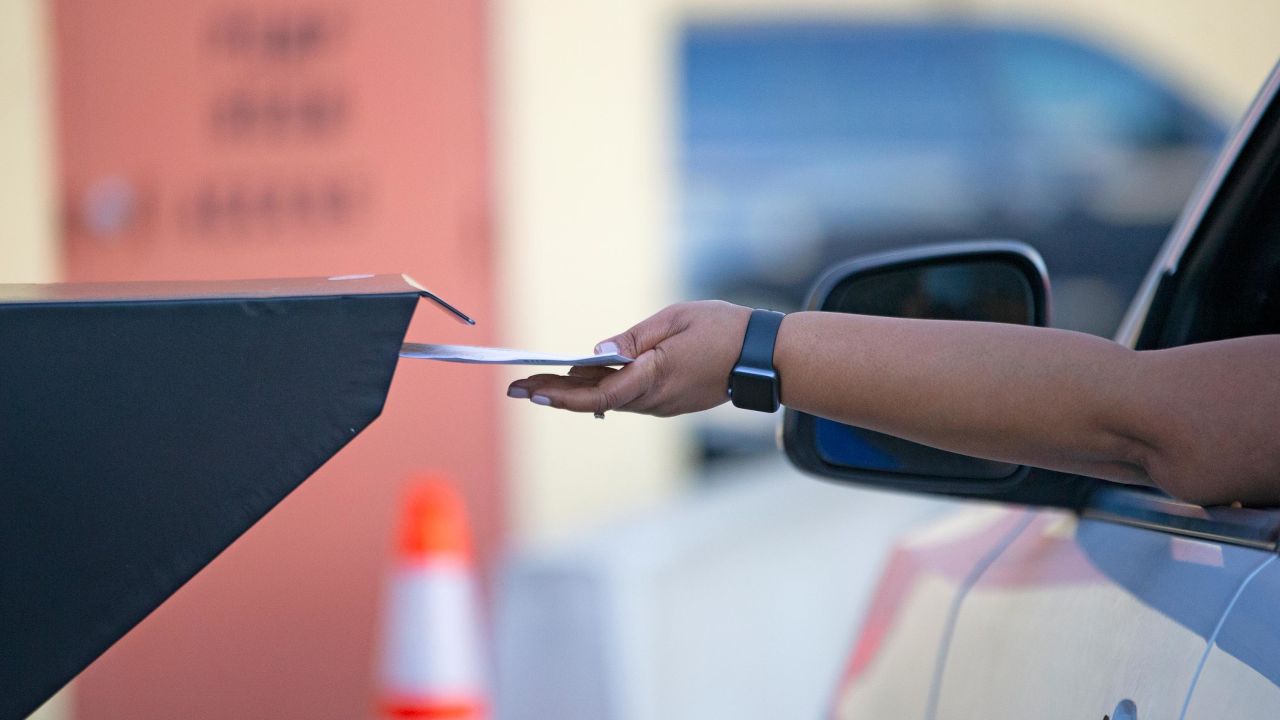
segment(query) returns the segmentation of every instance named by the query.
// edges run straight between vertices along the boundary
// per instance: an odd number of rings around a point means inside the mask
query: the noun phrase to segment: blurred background
[[[1276,2],[969,0],[528,0],[454,1],[0,0],[0,283],[407,273],[480,320],[473,329],[422,312],[409,339],[582,352],[673,300],[715,297],[791,311],[823,268],[859,253],[945,240],[996,237],[1026,240],[1041,250],[1053,279],[1055,325],[1108,335],[1204,168],[1276,59]],[[773,419],[723,408],[700,417],[662,421],[611,414],[606,423],[503,399],[507,370],[403,362],[381,419],[40,711],[45,718],[347,718],[372,716],[384,577],[391,559],[397,505],[406,482],[422,472],[443,474],[465,494],[476,543],[492,701],[500,718],[810,717],[819,714],[849,652],[870,591],[895,536],[950,504],[825,485],[798,477],[776,454]]]

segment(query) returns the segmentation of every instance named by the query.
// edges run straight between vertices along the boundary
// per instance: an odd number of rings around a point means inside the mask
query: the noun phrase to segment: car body
[[[823,470],[804,454],[807,439],[788,426],[787,453],[804,468],[838,480],[997,502],[972,507],[904,538],[895,548],[831,703],[837,718],[1179,718],[1272,718],[1280,716],[1280,565],[1276,560],[1280,509],[1234,507],[1204,508],[1177,501],[1157,491],[1024,467],[1000,480],[919,475],[901,479],[860,468]],[[1140,351],[1280,330],[1280,70],[1278,66],[1184,211],[1132,303],[1115,340]]]

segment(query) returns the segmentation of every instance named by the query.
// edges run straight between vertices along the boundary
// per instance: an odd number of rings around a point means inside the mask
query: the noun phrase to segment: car
[[[1061,33],[1009,25],[954,21],[808,23],[771,21],[691,23],[680,42],[680,235],[686,297],[719,297],[739,304],[788,311],[799,308],[808,285],[823,268],[852,255],[960,238],[1015,237],[1037,248],[1054,273],[1055,326],[1109,336],[1188,197],[1225,137],[1224,123],[1175,83],[1113,51]],[[724,408],[697,420],[700,447],[708,461],[769,452],[773,445],[771,424]]]
[[[833,718],[1102,718],[1109,720],[1144,718],[1276,718],[1280,714],[1280,564],[1276,562],[1280,509],[1239,506],[1201,507],[1177,500],[1155,489],[963,457],[788,410],[783,421],[784,448],[791,461],[803,471],[839,483],[982,501],[903,537],[892,552],[830,704]],[[1133,300],[1114,340],[1140,351],[1280,331],[1280,70],[1278,65],[1183,211]],[[1049,310],[1045,267],[1030,246],[1009,242],[965,242],[879,254],[837,266],[815,286],[809,309],[1046,324]]]
[[[1056,274],[1057,325],[1104,334],[1112,332],[1190,192],[1225,138],[1225,125],[1184,88],[1119,52],[1061,32],[1011,25],[960,21],[804,22],[692,22],[682,33],[680,48],[680,227],[687,293],[791,311],[799,307],[814,276],[832,263],[857,254],[955,238],[1016,237],[1036,247]]]

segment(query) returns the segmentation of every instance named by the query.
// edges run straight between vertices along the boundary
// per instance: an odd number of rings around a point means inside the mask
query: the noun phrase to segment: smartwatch
[[[780,407],[780,381],[773,363],[774,346],[784,313],[762,309],[754,309],[751,314],[745,333],[741,353],[731,373],[728,391],[732,403],[739,408],[772,413]]]

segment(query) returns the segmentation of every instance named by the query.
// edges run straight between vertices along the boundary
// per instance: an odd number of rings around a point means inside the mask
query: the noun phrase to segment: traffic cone
[[[464,504],[456,489],[439,477],[430,477],[414,484],[407,493],[398,540],[397,556],[389,583],[384,613],[383,648],[380,676],[379,712],[382,717],[465,720],[483,719],[487,714],[482,675],[482,659],[471,546]]]

